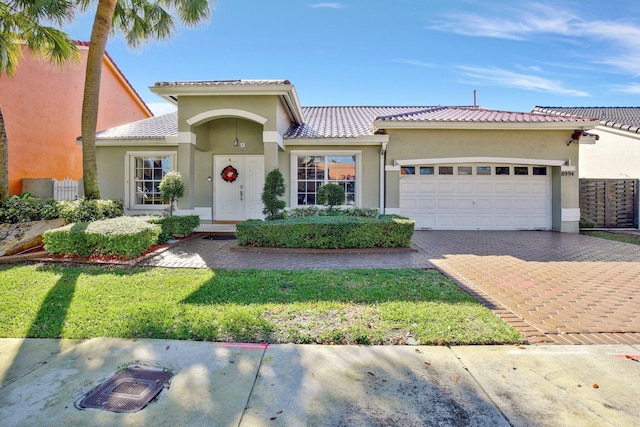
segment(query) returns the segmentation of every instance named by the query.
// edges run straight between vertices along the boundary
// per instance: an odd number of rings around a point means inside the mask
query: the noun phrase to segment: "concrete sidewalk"
[[[67,426],[142,425],[273,426],[522,426],[640,426],[640,361],[640,345],[585,346],[462,346],[458,347],[270,345],[154,340],[93,339],[88,341],[23,339],[0,339],[0,424],[4,426],[61,425]],[[136,413],[122,414],[91,409],[79,410],[73,404],[124,366],[135,364],[167,368],[175,373],[170,385],[146,408]]]

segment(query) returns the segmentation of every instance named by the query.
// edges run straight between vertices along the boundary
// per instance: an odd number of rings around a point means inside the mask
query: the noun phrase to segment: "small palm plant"
[[[166,174],[159,185],[159,188],[163,201],[169,202],[169,208],[170,216],[172,216],[174,204],[176,200],[184,195],[184,184],[180,173],[173,171]]]

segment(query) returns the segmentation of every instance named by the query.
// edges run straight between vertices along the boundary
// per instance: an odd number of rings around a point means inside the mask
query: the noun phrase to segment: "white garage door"
[[[551,190],[550,171],[546,166],[508,165],[485,165],[465,164],[463,165],[403,166],[401,170],[400,187],[400,214],[416,220],[416,228],[448,230],[546,230],[551,229]]]

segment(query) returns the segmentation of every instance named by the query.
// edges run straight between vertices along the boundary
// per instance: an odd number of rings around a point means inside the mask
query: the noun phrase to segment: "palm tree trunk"
[[[100,84],[103,58],[111,28],[113,14],[118,0],[100,0],[97,7],[89,45],[83,101],[81,131],[82,135],[83,175],[85,197],[89,199],[99,199],[100,195],[97,169],[95,139],[97,128]]]
[[[0,201],[7,200],[9,191],[8,188],[8,141],[6,131],[5,124],[2,112],[1,105],[0,107]]]

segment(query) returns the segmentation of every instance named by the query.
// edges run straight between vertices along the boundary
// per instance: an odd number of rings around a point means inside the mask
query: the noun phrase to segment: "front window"
[[[171,155],[150,155],[148,156],[137,156],[133,157],[133,203],[136,205],[164,205],[160,192],[158,187],[163,178],[171,169]]]
[[[357,172],[356,167],[356,155],[341,155],[299,155],[297,158],[297,205],[313,205],[317,204],[316,199],[317,191],[320,186],[329,183],[334,183],[342,187],[345,192],[345,205],[355,206],[357,198],[356,189],[356,176]]]

